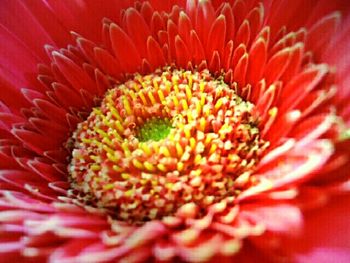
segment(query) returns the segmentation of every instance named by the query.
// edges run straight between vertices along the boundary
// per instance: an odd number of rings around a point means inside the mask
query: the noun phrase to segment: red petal
[[[34,126],[37,131],[41,133],[41,134],[53,139],[60,141],[64,139],[68,136],[69,136],[67,127],[61,126],[57,123],[51,121],[38,118],[29,118],[29,123],[30,123]]]
[[[235,20],[235,25],[241,25],[242,22],[247,13],[247,11],[249,11],[247,7],[246,1],[242,0],[236,0],[233,5],[233,13]]]
[[[280,103],[280,107],[279,112],[283,114],[286,110],[291,109],[301,101],[302,101],[309,92],[315,88],[317,84],[321,81],[328,71],[328,67],[323,64],[314,66],[309,69],[302,72],[296,76],[285,86],[283,90],[279,101],[284,103]]]
[[[256,103],[256,109],[259,113],[259,115],[262,119],[263,123],[265,118],[265,117],[273,102],[276,98],[276,93],[277,95],[279,87],[277,84],[273,84],[268,87],[268,88],[258,99],[258,100]]]
[[[270,38],[270,28],[267,26],[265,26],[259,33],[257,37],[257,39],[261,38],[264,39],[267,45],[268,46],[269,46]]]
[[[94,50],[95,59],[102,70],[109,75],[114,77],[119,78],[122,71],[120,63],[107,51],[101,48],[97,47]]]
[[[147,57],[154,71],[157,67],[164,66],[166,62],[164,57],[163,52],[158,42],[151,36],[150,36],[147,41]]]
[[[293,205],[286,203],[276,203],[278,204],[268,206],[268,204],[244,205],[241,206],[240,216],[246,219],[250,219],[258,224],[263,224],[267,230],[276,233],[281,233],[296,236],[301,232],[303,225],[303,218],[301,210],[297,207]]]
[[[250,39],[254,40],[257,34],[260,30],[263,22],[264,16],[264,7],[262,3],[259,3],[258,6],[251,10],[248,14],[246,19],[249,21],[251,35]]]
[[[80,65],[81,65],[86,62],[87,58],[85,58],[84,53],[81,52],[78,47],[70,45],[68,45],[66,49],[60,49],[59,52],[63,55],[72,60],[75,64]]]
[[[291,53],[290,48],[287,48],[280,51],[273,56],[267,63],[264,74],[266,81],[268,85],[278,80],[285,71],[289,63],[290,59],[290,55]]]
[[[94,83],[84,71],[70,59],[58,52],[54,51],[52,54],[55,61],[59,69],[68,82],[77,90],[79,90],[82,88],[86,89],[92,92],[94,91],[95,87]]]
[[[146,43],[147,39],[151,34],[151,32],[143,17],[142,17],[138,11],[133,8],[129,8],[126,12],[126,26],[128,34],[133,41],[134,44],[137,48],[140,54],[143,58],[146,54]]]
[[[272,148],[281,143],[281,139],[286,137],[299,120],[301,116],[301,115],[300,111],[296,110],[292,111],[282,114],[281,115],[279,111],[276,113],[277,117],[272,125],[269,130],[264,137],[264,139],[269,140],[271,143],[270,149],[272,146]],[[283,129],[280,128],[283,127]]]
[[[319,209],[316,209],[305,214],[304,221],[304,226],[305,224],[303,235],[298,238],[288,238],[280,239],[280,248],[283,252],[292,257],[295,261],[304,263],[311,262],[318,262],[323,263],[332,262],[347,263],[350,257],[349,242],[350,231],[348,226],[349,222],[350,214],[349,210],[350,202],[349,194],[342,196],[336,196],[330,199],[327,205]]]
[[[179,17],[180,12],[183,12],[178,5],[174,5],[173,4],[172,9],[169,15],[169,19],[173,21],[176,25],[177,23],[178,25]]]
[[[229,4],[230,3],[224,3],[223,7],[220,13],[225,16],[226,24],[226,40],[227,42],[234,39],[235,29],[235,22],[232,9]]]
[[[262,76],[265,65],[267,58],[267,44],[265,40],[261,38],[259,38],[252,46],[250,51],[249,54],[249,64],[247,72],[247,82],[253,84],[254,84],[260,80]]]
[[[196,21],[195,26],[196,31],[198,34],[200,40],[204,43],[208,38],[209,31],[211,26],[212,25],[215,18],[215,12],[211,3],[209,0],[203,0],[198,2],[197,11]]]
[[[341,14],[338,12],[336,12],[324,17],[320,20],[314,25],[313,26],[308,33],[307,41],[307,45],[306,46],[307,50],[312,50],[315,55],[318,56],[321,54],[322,50],[326,48],[327,44],[329,43],[329,39],[332,39],[333,36],[338,26],[339,26]]]
[[[185,12],[180,12],[180,14],[178,24],[178,31],[180,36],[184,41],[187,44],[191,43],[190,42],[190,33],[193,28],[192,25],[191,21]]]
[[[224,54],[222,61],[222,65],[226,72],[228,71],[231,65],[231,62],[233,54],[233,45],[234,45],[232,40],[230,40],[226,45],[225,47]]]
[[[259,167],[256,176],[266,178],[272,181],[274,187],[279,187],[287,185],[295,184],[310,178],[313,174],[316,171],[325,164],[325,163],[333,153],[333,147],[332,143],[326,140],[320,140],[316,141],[313,141],[304,146],[304,144],[296,145],[288,152],[285,155],[278,158],[274,161],[268,164],[263,165]],[[246,191],[249,192],[254,192],[254,186]]]
[[[62,84],[58,83],[53,83],[52,86],[59,103],[68,110],[71,107],[80,108],[84,106],[82,99],[74,89],[69,88],[66,86]]]
[[[152,6],[149,2],[143,2],[142,5],[140,12],[142,17],[144,18],[147,24],[149,24],[151,23],[151,19],[154,12],[154,10]]]
[[[19,1],[3,1],[0,13],[0,20],[1,24],[7,28],[9,28],[16,38],[26,45],[32,52],[43,59],[46,59],[44,50],[42,48],[43,45],[48,44],[52,44],[54,43],[51,37],[45,29],[45,24],[41,24],[31,11],[31,10],[26,7],[26,5],[30,6],[30,4]],[[46,7],[44,3],[37,3],[33,5],[39,6],[52,21],[55,16],[51,13]],[[61,25],[55,23],[55,25],[58,25],[56,33],[60,32],[61,33],[63,29]],[[20,22],[27,26],[25,27],[19,25],[18,21],[22,21]],[[4,43],[6,42],[6,39],[1,38]],[[42,19],[42,14],[38,16]],[[36,30],[28,30],[28,28],[34,29]],[[66,36],[66,33],[62,33]],[[66,38],[67,41],[70,38]]]
[[[202,44],[199,39],[197,34],[196,31],[192,30],[191,33],[191,40],[190,42],[191,52],[195,64],[200,64],[204,59],[205,61],[205,55],[204,50]]]
[[[247,53],[246,46],[244,44],[240,44],[237,48],[236,47],[233,54],[231,66],[234,68],[236,67],[239,61],[243,55]]]
[[[192,21],[195,21],[196,19],[197,2],[196,0],[190,0],[186,1],[186,12]]]
[[[317,90],[310,92],[308,96],[303,99],[298,106],[298,108],[302,113],[303,117],[304,117],[315,111],[321,111],[322,106],[325,106],[328,101],[332,98],[333,98],[337,91],[337,88],[334,86],[330,86],[329,88],[322,90]]]
[[[190,55],[186,45],[179,35],[177,35],[175,39],[175,40],[176,60],[178,65],[183,68],[186,68],[187,65],[190,60]]]
[[[136,248],[144,245],[150,242],[153,242],[158,238],[164,234],[166,230],[164,225],[158,221],[151,221],[146,223],[142,226],[137,228],[128,238],[125,242],[125,246],[129,248]]]
[[[41,177],[49,182],[53,182],[58,181],[65,180],[64,176],[56,171],[56,169],[54,169],[52,165],[41,162],[37,160],[32,160],[28,162],[28,165],[32,168],[34,172],[41,176]]]
[[[97,46],[91,41],[81,37],[78,37],[76,41],[77,41],[78,46],[85,56],[88,61],[93,64],[95,64],[94,48]]]
[[[214,52],[210,61],[209,66],[210,71],[211,71],[215,73],[215,72],[219,72],[221,68],[220,65],[220,56],[218,52],[219,51],[214,51]]]
[[[296,126],[291,133],[293,136],[298,142],[298,144],[308,143],[319,138],[329,130],[335,122],[335,116],[328,114],[319,114],[305,119]]]
[[[159,31],[157,35],[157,39],[160,41],[158,41],[160,45],[160,46],[169,45],[168,41],[169,39],[168,32],[167,32],[163,30]]]
[[[113,23],[110,27],[110,36],[113,50],[115,55],[127,73],[133,73],[140,69],[141,62],[141,58],[139,53],[135,45],[129,36],[117,25]]]
[[[44,135],[38,134],[38,133],[26,130],[18,129],[13,129],[12,131],[13,135],[17,137],[18,139],[22,141],[22,143],[38,154],[43,154],[43,152],[51,149],[55,149],[60,146],[61,143],[56,141],[51,138],[49,138]]]
[[[239,87],[240,88],[244,87],[246,82],[246,74],[248,66],[248,63],[249,57],[247,53],[245,53],[240,59],[237,64],[234,70],[234,81],[238,83]]]
[[[109,34],[110,30],[110,23],[103,23],[102,28],[102,42],[104,45],[108,50],[112,50],[111,44],[110,33]]]
[[[169,49],[172,60],[175,60],[176,56],[175,41],[175,39],[178,34],[178,29],[174,22],[170,20],[168,20],[167,27],[168,37],[168,41]]]
[[[47,95],[46,97],[43,93],[35,91],[36,90],[26,89],[21,89],[21,91],[25,98],[31,103],[32,103],[34,99],[47,99]]]
[[[157,11],[153,13],[151,20],[151,31],[154,37],[156,37],[159,31],[164,30],[165,30],[165,26],[164,25],[163,20],[159,13]]]
[[[289,63],[283,75],[282,75],[281,79],[283,82],[284,83],[288,83],[292,77],[296,75],[299,71],[301,66],[302,60],[304,53],[304,44],[302,43],[298,43],[291,48],[291,52],[290,59]]]
[[[111,83],[109,82],[108,77],[104,74],[98,69],[96,69],[95,72],[95,80],[97,85],[97,89],[96,93],[97,95],[102,97],[105,93],[107,89],[111,87]]]
[[[210,30],[209,35],[207,42],[206,49],[206,56],[209,61],[212,57],[214,51],[218,51],[221,56],[223,54],[226,35],[226,20],[224,15],[220,15],[220,16],[216,18],[216,19],[212,25]]]
[[[220,249],[220,244],[222,244],[223,240],[222,241],[222,236],[218,234],[210,233],[211,234],[204,235],[197,239],[196,241],[197,241],[195,245],[191,246],[184,246],[180,244],[177,248],[178,253],[180,254],[179,256],[185,261],[196,262],[194,261],[201,262],[207,262],[211,260],[214,255],[218,254],[218,253]]]
[[[0,159],[2,160],[0,163],[0,168],[3,169],[17,169],[19,168],[18,164],[15,160],[12,155],[11,146],[5,147],[7,146],[0,146]]]
[[[47,118],[53,120],[57,123],[61,123],[63,127],[65,125],[65,121],[64,121],[66,113],[66,112],[64,109],[60,108],[52,103],[45,100],[37,99],[35,99],[34,102],[35,105],[45,114]]]
[[[249,21],[248,20],[244,20],[244,21],[240,26],[237,31],[235,41],[236,45],[243,44],[247,47],[251,38],[251,34]]]
[[[155,245],[154,248],[154,256],[161,262],[165,261],[165,262],[169,261],[175,257],[176,253],[176,246],[168,241],[158,240]]]
[[[147,59],[142,59],[142,61],[141,72],[139,73],[145,74],[149,74],[151,71],[151,66]]]

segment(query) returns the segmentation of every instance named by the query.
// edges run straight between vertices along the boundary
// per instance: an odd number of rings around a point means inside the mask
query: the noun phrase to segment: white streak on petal
[[[259,166],[263,165],[272,161],[278,157],[284,154],[294,147],[295,145],[295,140],[293,139],[288,139],[286,142],[279,146],[274,149],[264,156],[262,160],[260,161]]]

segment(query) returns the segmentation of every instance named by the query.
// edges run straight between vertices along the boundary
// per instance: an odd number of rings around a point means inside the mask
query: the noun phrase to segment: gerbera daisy
[[[349,54],[349,4],[344,1],[231,0],[225,1],[194,0],[164,1],[105,1],[5,0],[0,3],[0,81],[1,87],[0,100],[0,243],[1,261],[98,262],[205,262],[210,261],[265,262],[345,262],[350,259],[349,218],[350,123]]]

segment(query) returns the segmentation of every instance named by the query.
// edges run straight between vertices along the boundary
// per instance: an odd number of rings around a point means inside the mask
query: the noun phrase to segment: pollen
[[[214,77],[207,71],[187,71],[165,68],[144,76],[138,75],[122,84],[108,90],[99,107],[94,108],[86,120],[79,124],[72,136],[74,143],[70,163],[68,168],[72,187],[84,196],[86,201],[111,212],[117,219],[134,222],[142,222],[174,215],[181,206],[195,202],[204,212],[211,205],[235,196],[243,190],[252,186],[256,181],[251,176],[264,151],[268,147],[268,143],[261,139],[257,125],[259,120],[252,114],[255,106],[239,97],[232,88],[225,83],[221,77]]]

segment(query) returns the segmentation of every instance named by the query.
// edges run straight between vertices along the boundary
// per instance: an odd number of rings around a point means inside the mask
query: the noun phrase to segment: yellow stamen
[[[123,99],[124,109],[125,107],[126,112],[128,115],[132,115],[132,110],[129,102],[127,98],[124,96]]]

